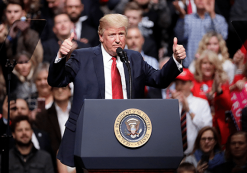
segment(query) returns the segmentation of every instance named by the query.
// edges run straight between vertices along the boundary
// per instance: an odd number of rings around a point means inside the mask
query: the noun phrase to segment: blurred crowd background
[[[200,172],[247,172],[247,83],[247,46],[246,35],[237,35],[231,21],[247,21],[247,0],[242,0],[0,0],[0,43],[2,48],[0,54],[0,135],[4,134],[9,125],[14,139],[10,143],[10,172],[36,172],[40,171],[65,173],[77,171],[73,168],[67,167],[55,158],[65,129],[65,124],[68,118],[73,96],[73,83],[63,88],[55,88],[48,85],[47,80],[50,63],[53,63],[62,42],[74,31],[73,49],[92,47],[100,44],[98,34],[99,19],[108,13],[121,13],[129,18],[129,26],[126,38],[126,49],[130,49],[140,52],[147,63],[158,70],[172,57],[173,38],[178,37],[178,43],[185,47],[187,56],[183,63],[184,71],[174,81],[170,86],[164,89],[145,87],[145,99],[178,99],[181,118],[181,127],[183,140],[184,158],[177,172],[182,172],[186,170]],[[5,65],[7,57],[11,62],[14,58],[17,62],[11,75],[10,97],[10,124],[7,123],[7,87],[8,70]],[[41,35],[36,31],[44,27],[37,25],[31,29],[29,19],[36,20],[45,19],[46,23]]]

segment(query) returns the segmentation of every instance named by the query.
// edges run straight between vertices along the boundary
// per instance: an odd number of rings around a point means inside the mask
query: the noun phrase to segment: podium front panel
[[[163,100],[159,99],[153,100],[143,100],[139,99],[127,100],[95,100],[85,100],[84,105],[80,113],[77,123],[76,133],[75,154],[76,158],[81,158],[84,168],[89,169],[172,169],[177,168],[183,156],[181,132],[180,120],[178,104],[178,101],[174,99]],[[151,121],[152,125],[152,133],[150,139],[143,146],[136,148],[128,148],[121,144],[117,139],[114,133],[114,124],[117,117],[123,110],[134,108],[139,109],[147,114]]]

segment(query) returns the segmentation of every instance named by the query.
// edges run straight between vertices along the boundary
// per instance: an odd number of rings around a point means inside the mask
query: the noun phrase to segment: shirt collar
[[[205,12],[204,15],[204,19],[210,17],[209,13],[207,12]],[[193,13],[196,17],[200,18],[201,17],[197,14],[199,13]]]
[[[101,44],[101,48],[103,57],[103,61],[105,62],[109,62],[112,58],[112,56],[108,54],[104,48],[103,44]]]
[[[55,103],[57,102],[54,102],[55,107],[57,111],[63,112],[61,108]],[[67,107],[67,110],[65,110],[69,112],[71,108],[71,105],[70,100]]]

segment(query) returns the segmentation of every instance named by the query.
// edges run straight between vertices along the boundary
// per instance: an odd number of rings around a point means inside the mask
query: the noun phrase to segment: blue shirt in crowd
[[[210,16],[209,13],[205,13],[205,15],[204,19],[200,18],[198,14],[196,13],[192,13],[194,14],[186,15],[184,19],[180,18],[177,22],[175,29],[175,33],[178,39],[178,41],[183,43],[185,48],[186,48],[186,53],[187,57],[183,60],[183,64],[185,68],[188,68],[190,64],[193,60],[197,51],[199,43],[202,38],[205,34],[209,32],[214,31],[222,35],[224,39],[226,39],[228,35],[228,25],[225,20],[223,16],[216,14],[215,18],[213,20]]]

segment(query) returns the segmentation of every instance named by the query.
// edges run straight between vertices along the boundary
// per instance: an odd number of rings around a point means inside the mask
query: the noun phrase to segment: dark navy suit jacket
[[[63,163],[70,166],[74,166],[74,148],[76,125],[77,119],[84,102],[84,99],[105,99],[105,85],[103,61],[102,51],[100,45],[95,47],[75,50],[71,55],[70,59],[66,62],[65,57],[58,63],[52,63],[50,66],[48,78],[48,82],[51,86],[62,87],[67,86],[69,82],[74,82],[74,92],[73,103],[69,117],[69,118],[66,124],[66,129],[58,153],[58,159]],[[139,52],[129,50],[125,50],[130,62],[132,78],[132,98],[144,98],[144,89],[145,85],[161,88],[167,87],[180,73],[172,57],[161,70],[156,70],[146,63]],[[129,77],[126,65],[124,65],[124,69],[127,88],[127,94],[129,97]]]

